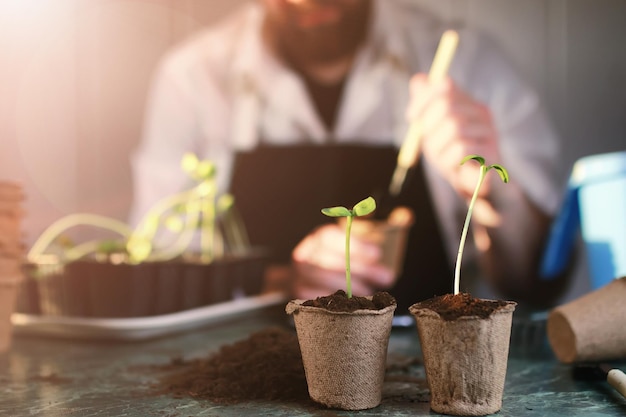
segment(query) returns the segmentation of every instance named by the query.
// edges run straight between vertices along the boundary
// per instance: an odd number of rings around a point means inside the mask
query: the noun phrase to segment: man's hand
[[[420,123],[422,128],[421,150],[423,154],[460,195],[469,198],[474,190],[479,167],[475,164],[465,164],[461,167],[460,162],[466,155],[477,154],[492,162],[501,161],[496,130],[489,109],[462,90],[449,78],[436,83],[429,82],[427,74],[416,74],[411,78],[410,89],[411,98],[406,114],[410,123]],[[487,180],[481,190],[481,198],[489,195],[493,179]]]
[[[345,289],[346,285],[345,276],[345,231],[337,224],[327,224],[316,229],[299,243],[292,253],[295,278],[293,285],[293,294],[296,298],[305,299],[313,299],[319,296],[329,295],[339,289]],[[370,295],[377,290],[386,289],[392,286],[395,280],[394,271],[381,264],[382,252],[380,246],[353,235],[351,239],[351,273],[353,294],[359,296]]]

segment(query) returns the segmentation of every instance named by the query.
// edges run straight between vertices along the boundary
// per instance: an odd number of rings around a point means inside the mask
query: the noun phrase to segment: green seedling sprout
[[[181,255],[187,250],[193,238],[194,230],[200,229],[201,260],[208,263],[224,252],[224,238],[221,231],[215,226],[218,216],[228,216],[225,227],[228,240],[235,239],[230,245],[240,250],[248,249],[249,243],[242,221],[234,212],[234,199],[229,193],[217,197],[216,166],[208,160],[199,160],[193,153],[184,154],[181,164],[183,169],[196,184],[190,189],[165,197],[150,208],[134,230],[123,223],[107,217],[83,213],[69,215],[59,220],[46,229],[32,247],[28,254],[29,261],[36,262],[54,242],[59,243],[63,232],[72,227],[79,226],[90,226],[116,233],[120,236],[120,243],[106,242],[96,240],[76,245],[64,245],[61,261],[69,262],[93,253],[97,255],[110,253],[114,251],[125,252],[131,265],[147,261],[165,261]],[[174,234],[174,239],[165,246],[158,248],[154,247],[155,236],[161,231],[167,231]]]
[[[199,196],[198,185],[192,189],[168,196],[153,205],[143,217],[127,241],[126,250],[129,256],[129,263],[136,264],[148,260],[153,261],[157,260],[162,261],[174,258],[184,252],[192,240],[194,228],[185,226],[189,224],[197,224],[199,216],[199,209],[195,210],[190,209],[184,213],[184,218],[168,215],[177,205],[186,205],[190,207],[197,207]],[[165,229],[176,234],[176,240],[166,248],[156,250],[153,246],[153,242],[162,225]]]
[[[194,180],[198,182],[201,191],[200,200],[200,214],[201,212],[200,233],[201,257],[204,262],[211,262],[215,256],[216,236],[215,224],[216,214],[216,201],[217,187],[215,179],[216,175],[216,167],[212,162],[205,160],[199,160],[195,154],[188,153],[184,155],[182,162],[182,167]]]
[[[230,209],[233,204],[233,197],[227,193],[217,198],[216,169],[215,164],[208,160],[200,160],[194,153],[186,153],[181,160],[181,167],[197,185],[189,190],[166,197],[150,209],[129,240],[127,247],[131,262],[138,263],[148,259],[153,260],[168,260],[180,255],[185,251],[191,242],[194,229],[200,229],[200,256],[202,262],[208,263],[214,260],[216,256],[224,254],[223,241],[220,231],[216,227],[216,220],[218,215]],[[177,235],[176,241],[165,250],[153,251],[152,243],[158,230],[161,225],[171,232]]]
[[[346,283],[346,293],[348,298],[352,298],[352,296],[350,262],[350,238],[352,222],[353,218],[357,216],[364,216],[373,212],[376,208],[376,202],[371,196],[359,202],[350,210],[344,207],[340,206],[325,208],[321,210],[324,215],[331,217],[346,217],[345,250],[345,261]]]
[[[488,171],[493,168],[497,172],[504,183],[509,183],[509,176],[507,170],[499,164],[485,165],[485,160],[482,156],[472,154],[463,158],[460,164],[461,166],[470,160],[475,160],[480,164],[480,168],[478,181],[469,204],[468,209],[463,228],[456,262],[454,284],[454,295],[458,294],[460,290],[460,273],[462,257],[466,239],[473,210],[480,189]]]
[[[119,234],[122,238],[127,238],[131,235],[132,231],[125,223],[103,216],[85,213],[76,213],[64,217],[51,224],[42,234],[32,246],[27,255],[27,259],[31,262],[37,262],[39,258],[52,243],[61,236],[63,232],[70,228],[78,226],[92,226]],[[68,260],[72,260],[77,259],[96,249],[100,242],[96,241],[92,241],[73,248],[66,249],[66,256]]]

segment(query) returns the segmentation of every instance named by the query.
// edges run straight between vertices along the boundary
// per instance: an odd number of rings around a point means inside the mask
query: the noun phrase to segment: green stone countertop
[[[392,378],[385,384],[383,403],[375,409],[353,412],[330,410],[310,404],[305,405],[274,403],[248,403],[226,406],[212,404],[205,400],[148,395],[148,388],[157,376],[148,369],[157,365],[166,364],[176,357],[187,359],[206,357],[223,345],[247,338],[250,334],[270,326],[280,325],[289,326],[281,305],[238,319],[154,340],[130,342],[76,341],[52,337],[16,335],[10,351],[0,355],[0,416],[10,417],[35,416],[57,417],[64,416],[133,416],[150,417],[225,416],[415,416],[436,415],[429,410],[428,393],[423,367],[418,364],[412,366],[410,382]],[[572,378],[571,367],[557,363],[546,346],[532,347],[520,346],[518,339],[512,342],[502,409],[497,415],[522,417],[577,416],[626,416],[626,401],[605,382],[578,381]],[[420,356],[417,332],[414,328],[399,328],[393,330],[389,348],[389,361],[406,360]]]

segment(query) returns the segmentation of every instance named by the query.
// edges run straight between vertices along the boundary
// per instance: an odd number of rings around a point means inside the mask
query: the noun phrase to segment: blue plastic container
[[[569,261],[579,231],[585,244],[585,251],[588,259],[591,289],[596,289],[605,285],[613,279],[626,275],[626,151],[583,157],[574,164],[561,211],[555,220],[544,256],[541,273],[544,278],[550,279],[563,272]]]

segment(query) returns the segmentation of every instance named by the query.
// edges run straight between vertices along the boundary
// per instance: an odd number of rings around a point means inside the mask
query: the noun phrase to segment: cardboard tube
[[[615,280],[605,286],[568,303],[558,307],[550,312],[547,322],[547,333],[549,342],[557,358],[564,363],[569,363],[589,361],[601,361],[626,358],[626,334],[623,330],[623,319],[626,315],[626,276]]]

